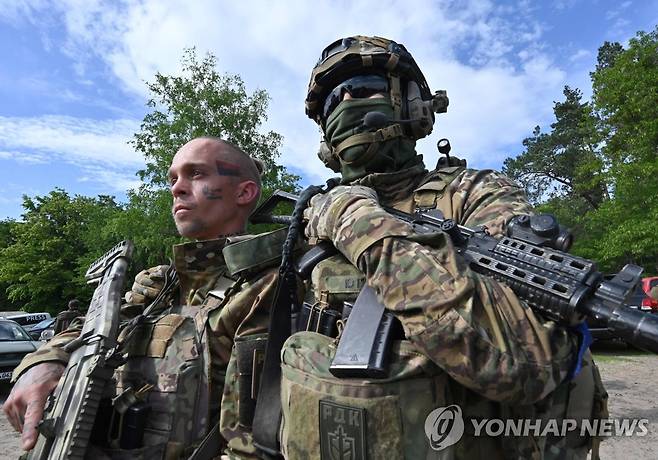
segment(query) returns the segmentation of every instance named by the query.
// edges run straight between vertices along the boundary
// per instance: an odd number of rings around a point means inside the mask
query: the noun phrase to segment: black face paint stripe
[[[222,200],[223,198],[222,193],[223,189],[221,188],[217,188],[211,189],[207,186],[202,187],[202,192],[207,199],[214,200]]]
[[[217,160],[216,163],[217,173],[222,176],[226,176],[239,177],[241,174],[239,166],[225,161]]]

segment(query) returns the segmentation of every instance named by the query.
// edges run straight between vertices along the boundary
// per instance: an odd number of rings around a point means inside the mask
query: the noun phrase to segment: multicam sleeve
[[[338,213],[332,238],[335,246],[362,271],[384,305],[400,319],[407,336],[414,344],[458,382],[490,399],[510,403],[531,403],[544,397],[566,378],[574,358],[575,337],[553,323],[541,320],[505,286],[472,272],[457,255],[449,238],[443,233],[434,234],[431,240],[424,236],[423,243],[415,241],[413,236],[388,235],[382,228],[399,226],[399,220],[381,214],[377,201],[364,196],[353,200]],[[372,241],[372,234],[386,235],[377,241]],[[363,240],[369,241],[364,251]]]
[[[68,328],[62,332],[56,335],[48,342],[32,353],[26,355],[19,365],[14,369],[11,382],[15,382],[26,370],[36,365],[47,362],[58,362],[67,365],[69,358],[69,353],[63,350],[67,344],[79,336],[84,324],[85,316],[79,316],[72,320]],[[134,311],[143,310],[144,306],[140,304],[124,304],[121,308],[121,314],[125,317],[131,317],[135,315]]]
[[[534,214],[533,208],[530,204],[522,187],[514,181],[503,174],[490,170],[476,170],[468,169],[455,178],[446,188],[438,199],[437,208],[449,211],[450,217],[462,225],[472,227],[484,225],[492,236],[504,235],[506,225],[514,215],[527,214]]]
[[[245,283],[241,287],[215,317],[210,317],[209,322],[214,338],[210,344],[211,352],[218,356],[218,361],[227,362],[220,413],[220,432],[226,443],[224,455],[228,458],[238,458],[242,459],[259,458],[253,445],[251,428],[240,423],[239,412],[240,389],[235,341],[239,339],[248,339],[262,336],[267,332],[269,323],[269,311],[273,300],[278,278],[278,269],[272,268],[261,273],[251,281]]]
[[[79,336],[83,323],[83,318],[79,317],[74,320],[68,329],[55,336],[47,343],[43,345],[35,351],[25,356],[19,365],[14,369],[12,377],[12,383],[16,381],[24,372],[35,365],[47,362],[58,362],[64,365],[68,364],[69,354],[62,348],[67,344]]]
[[[224,454],[230,459],[255,459],[260,458],[253,444],[252,434],[250,428],[244,426],[239,423],[239,392],[237,362],[237,355],[233,352],[226,371],[226,376],[220,414],[220,431],[227,444]]]

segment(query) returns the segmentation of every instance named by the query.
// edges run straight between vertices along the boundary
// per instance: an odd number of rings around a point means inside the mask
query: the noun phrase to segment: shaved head
[[[254,160],[232,143],[213,137],[202,137],[191,140],[178,150],[169,169],[169,181],[173,197],[172,212],[177,228],[182,236],[199,239],[208,239],[244,231],[248,217],[256,206],[261,193],[260,162]]]
[[[212,145],[214,144],[220,151],[225,160],[238,168],[237,177],[254,181],[261,187],[261,176],[263,172],[263,163],[259,160],[252,157],[232,143],[220,138],[209,136],[205,136],[194,140],[205,141]]]

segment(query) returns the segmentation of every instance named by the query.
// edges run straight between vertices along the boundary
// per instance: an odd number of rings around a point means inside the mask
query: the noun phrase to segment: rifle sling
[[[281,273],[277,287],[273,307],[270,312],[270,319],[265,357],[253,424],[253,433],[254,445],[268,456],[280,457],[278,434],[281,418],[282,409],[280,393],[281,381],[280,352],[284,343],[291,333],[291,304],[295,290],[291,285],[294,281],[293,277],[285,273]]]
[[[218,421],[203,439],[199,445],[194,451],[188,460],[210,460],[217,457],[221,453],[222,445],[222,437],[220,436],[219,423]]]
[[[278,439],[278,435],[282,412],[282,406],[280,393],[281,383],[281,376],[280,355],[284,342],[291,334],[291,306],[297,303],[296,277],[292,261],[293,250],[302,229],[303,212],[312,197],[323,191],[321,187],[311,185],[302,191],[295,205],[291,218],[288,234],[284,243],[277,287],[269,320],[268,339],[252,429],[254,444],[265,458],[281,458]],[[329,179],[327,183],[327,191],[337,184],[336,180]]]

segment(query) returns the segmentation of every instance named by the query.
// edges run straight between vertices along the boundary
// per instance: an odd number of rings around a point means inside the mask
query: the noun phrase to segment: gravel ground
[[[639,352],[628,348],[622,344],[607,343],[594,347],[595,359],[599,365],[604,383],[609,394],[609,407],[611,418],[648,419],[648,432],[646,436],[610,437],[602,443],[600,451],[602,459],[658,459],[658,397],[654,387],[655,370],[658,366],[658,356]],[[0,459],[16,459],[21,453],[19,436],[10,426],[3,414],[0,414]],[[4,403],[10,388],[0,385],[0,402]]]
[[[658,356],[630,349],[623,344],[611,343],[604,343],[593,348],[595,359],[599,366],[604,384],[609,395],[609,407],[610,417],[614,419],[620,418],[643,419],[648,420],[648,433],[644,436],[623,436],[607,438],[601,445],[600,453],[602,459],[658,459],[658,396],[654,390],[654,386],[658,364]]]
[[[23,452],[21,448],[20,437],[18,433],[14,431],[4,415],[4,413],[0,413],[0,459],[17,459]],[[0,402],[4,404],[4,402],[11,388],[6,384],[0,384]]]

